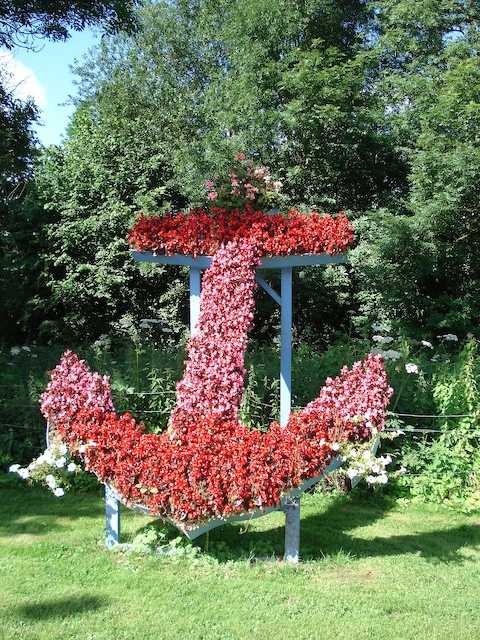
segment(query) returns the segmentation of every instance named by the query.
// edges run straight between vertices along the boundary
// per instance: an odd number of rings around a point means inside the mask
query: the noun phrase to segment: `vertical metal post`
[[[287,425],[291,409],[291,380],[292,346],[292,268],[281,268],[281,275],[281,363],[280,372],[280,423],[283,428]],[[285,542],[284,561],[297,564],[299,560],[300,525],[300,498],[291,498],[285,502],[283,509],[285,513]]]
[[[201,277],[201,269],[191,267],[189,275],[190,287],[190,334],[193,335],[197,324],[200,312]]]
[[[105,505],[106,527],[106,545],[108,549],[119,543],[120,537],[120,504],[108,485],[105,485]]]
[[[289,418],[291,407],[291,370],[292,348],[292,268],[281,268],[281,332],[280,375],[280,425],[285,428]]]
[[[291,498],[285,501],[283,509],[285,514],[285,543],[284,558],[285,562],[294,563],[299,563],[300,527],[300,497],[296,498]]]

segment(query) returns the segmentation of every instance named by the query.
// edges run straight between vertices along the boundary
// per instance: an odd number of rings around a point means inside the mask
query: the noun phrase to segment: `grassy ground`
[[[283,529],[280,513],[254,521],[248,527],[230,526],[211,532],[208,552],[163,558],[134,554],[108,552],[102,547],[103,507],[100,495],[67,496],[62,500],[4,479],[0,483],[0,638],[7,640],[166,640],[171,638],[221,640],[250,638],[309,639],[331,638],[378,639],[477,639],[480,635],[480,518],[428,506],[404,506],[376,498],[311,495],[304,497],[302,519],[302,553],[305,560],[299,567],[289,567],[275,560],[253,561],[248,556],[281,553]],[[131,539],[149,520],[126,511],[124,519],[124,539]]]

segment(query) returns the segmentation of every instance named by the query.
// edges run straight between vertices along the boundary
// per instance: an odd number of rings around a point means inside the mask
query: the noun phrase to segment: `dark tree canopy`
[[[69,29],[80,31],[86,27],[101,24],[109,34],[122,29],[129,31],[133,29],[135,25],[134,11],[139,2],[135,0],[112,0],[108,1],[86,0],[24,0],[0,0],[0,45],[9,49],[18,46],[33,47],[36,39],[66,40],[69,35]]]
[[[237,150],[267,165],[283,184],[283,194],[291,205],[334,212],[343,207],[356,223],[358,243],[348,269],[306,271],[298,288],[296,336],[323,343],[343,328],[364,330],[380,319],[401,328],[459,333],[476,332],[480,307],[479,209],[480,159],[480,6],[477,0],[274,0],[145,0],[135,14],[137,28],[133,35],[124,32],[107,37],[75,69],[78,87],[77,106],[64,142],[43,152],[35,174],[36,205],[10,211],[9,247],[17,246],[18,261],[3,268],[18,280],[20,266],[33,265],[22,277],[29,304],[15,307],[16,324],[43,340],[89,340],[105,334],[134,335],[143,317],[154,318],[179,335],[186,315],[184,279],[170,271],[140,271],[129,258],[126,231],[140,210],[149,215],[200,203],[204,179],[226,172]],[[36,32],[52,38],[69,37],[61,28],[81,28],[95,20],[113,29],[136,3],[118,4],[60,2]],[[14,4],[0,1],[0,31],[6,10],[37,9],[49,3]],[[263,337],[276,321],[271,309],[257,307]],[[15,154],[19,175],[31,165]],[[48,249],[40,262],[43,242]]]
[[[32,102],[23,102],[15,98],[7,87],[0,72],[0,207],[1,203],[12,197],[12,192],[20,182],[24,181],[29,176],[32,165],[33,149],[35,139],[31,126],[37,117],[37,109]]]

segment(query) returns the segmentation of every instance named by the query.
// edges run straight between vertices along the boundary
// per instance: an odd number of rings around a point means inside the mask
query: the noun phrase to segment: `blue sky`
[[[46,42],[39,43],[40,50],[34,51],[18,48],[8,52],[0,52],[0,63],[7,67],[13,76],[12,80],[16,86],[20,82],[16,92],[18,96],[24,98],[29,94],[33,97],[41,109],[41,124],[36,128],[39,139],[44,145],[59,143],[63,136],[73,109],[72,105],[63,105],[70,95],[75,95],[75,87],[73,83],[73,77],[70,66],[76,59],[80,59],[86,51],[100,41],[100,33],[91,30],[78,33],[72,33],[70,39],[65,42]]]

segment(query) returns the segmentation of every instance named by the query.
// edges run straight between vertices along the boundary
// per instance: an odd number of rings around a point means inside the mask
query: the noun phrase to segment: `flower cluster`
[[[372,354],[349,369],[345,368],[337,378],[328,380],[317,398],[302,411],[293,414],[285,428],[274,422],[266,432],[249,429],[237,419],[245,375],[243,357],[253,316],[253,294],[257,251],[251,243],[241,239],[229,243],[217,253],[205,275],[198,332],[191,340],[185,375],[177,389],[177,405],[168,431],[160,435],[146,433],[130,414],[116,415],[113,409],[108,379],[91,372],[73,353],[67,352],[51,375],[51,381],[42,398],[42,411],[54,428],[55,437],[99,479],[112,485],[126,503],[145,505],[153,513],[187,524],[278,505],[282,495],[309,479],[320,475],[332,459],[348,444],[365,442],[383,428],[386,408],[391,394],[381,357]],[[45,478],[45,482],[53,487],[54,480]]]
[[[387,466],[392,463],[392,459],[390,455],[380,456],[376,456],[370,447],[366,448],[361,446],[348,448],[343,454],[344,463],[349,466],[345,474],[352,480],[360,478],[364,478],[369,485],[382,485],[388,482]]]
[[[101,376],[97,373],[92,374],[85,362],[80,360],[77,355],[70,351],[66,351],[61,361],[51,373],[51,379],[46,390],[41,397],[41,410],[47,421],[52,426],[64,421],[81,409],[95,408],[113,412],[113,404],[108,376]]]
[[[274,180],[270,174],[268,167],[262,166],[255,166],[252,160],[247,158],[244,153],[236,153],[234,163],[226,176],[216,177],[205,182],[206,197],[209,203],[214,203],[218,206],[222,206],[230,208],[240,208],[248,204],[258,207],[275,204],[282,186],[282,182]]]
[[[371,437],[384,427],[385,419],[385,414],[393,389],[388,386],[382,356],[370,354],[362,361],[356,362],[349,371],[345,366],[338,377],[334,379],[328,377],[317,399],[308,404],[302,413],[321,416],[325,414],[335,416],[344,429],[351,434],[349,439],[353,441]]]
[[[26,467],[22,467],[18,464],[11,465],[8,471],[18,474],[23,480],[31,480],[42,483],[49,488],[56,497],[61,497],[65,494],[64,487],[67,482],[68,476],[77,472],[80,468],[70,458],[67,446],[61,442],[56,442],[48,446],[43,453],[34,460]]]
[[[96,474],[102,481],[111,483],[127,504],[143,504],[152,512],[179,522],[191,523],[278,504],[282,495],[307,479],[319,475],[345,443],[368,438],[382,428],[384,416],[382,410],[388,400],[390,392],[379,356],[369,356],[360,368],[369,373],[368,395],[376,404],[370,408],[369,419],[359,419],[358,412],[365,404],[362,394],[366,391],[356,366],[351,370],[343,370],[340,376],[330,382],[330,386],[341,388],[358,400],[350,405],[355,412],[356,419],[342,417],[345,411],[332,410],[327,399],[318,404],[318,412],[309,408],[292,415],[285,429],[274,422],[266,433],[249,429],[235,420],[228,420],[212,415],[195,419],[185,414],[176,418],[176,433],[149,434],[128,414],[120,415],[95,408],[81,409],[56,424],[56,431],[72,451],[81,456],[86,469]],[[371,384],[376,384],[376,391],[372,393]],[[71,406],[79,404],[76,398]]]
[[[137,251],[148,251],[169,255],[179,254],[196,256],[201,255],[214,255],[221,247],[234,240],[247,240],[254,244],[261,255],[318,254],[322,253],[335,254],[343,252],[352,244],[354,236],[352,224],[342,212],[336,217],[316,213],[304,214],[292,209],[286,214],[269,214],[247,206],[243,209],[228,210],[224,208],[200,209],[192,209],[186,213],[171,214],[164,216],[141,217],[129,232],[129,244]]]
[[[177,386],[177,405],[172,417],[172,426],[179,416],[213,416],[236,421],[243,393],[245,373],[244,356],[247,345],[248,332],[252,324],[254,309],[255,267],[259,260],[252,245],[244,241],[233,241],[217,252],[204,276],[201,297],[201,310],[196,331],[188,346],[188,357],[184,376]]]

